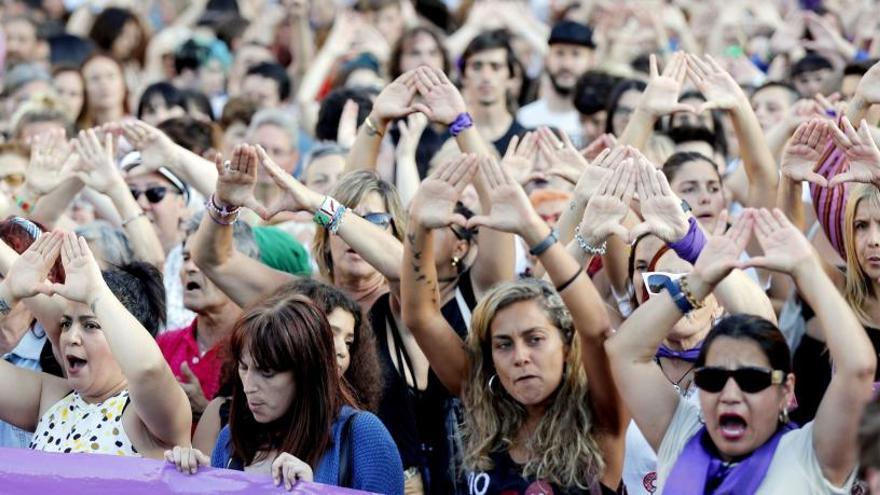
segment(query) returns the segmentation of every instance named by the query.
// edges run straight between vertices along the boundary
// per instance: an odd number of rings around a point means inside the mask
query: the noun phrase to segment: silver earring
[[[790,422],[789,412],[787,407],[782,407],[784,408],[780,411],[778,419],[781,424],[786,424]]]
[[[494,374],[489,378],[487,386],[490,393],[490,394],[494,396],[495,394],[493,387],[493,384],[497,378],[497,374]]]

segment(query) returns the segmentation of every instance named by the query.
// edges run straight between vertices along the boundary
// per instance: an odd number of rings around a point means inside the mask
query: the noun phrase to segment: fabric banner
[[[0,448],[0,493],[11,495],[27,495],[61,493],[67,494],[126,495],[192,494],[230,494],[235,495],[271,493],[291,493],[299,495],[354,495],[368,493],[363,491],[340,488],[316,483],[298,482],[290,492],[281,487],[275,487],[270,476],[249,474],[232,470],[203,468],[195,475],[180,474],[173,465],[158,460],[96,454],[66,454],[48,453],[22,449]]]

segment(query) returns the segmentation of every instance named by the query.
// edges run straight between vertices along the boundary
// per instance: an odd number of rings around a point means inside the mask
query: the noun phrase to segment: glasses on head
[[[135,200],[138,200],[141,194],[144,194],[149,202],[153,204],[161,202],[169,191],[169,188],[165,186],[154,186],[143,190],[132,188],[129,189]]]
[[[783,384],[784,372],[780,370],[774,370],[758,367],[744,367],[731,370],[718,367],[703,367],[695,370],[694,382],[699,389],[711,393],[717,393],[722,391],[731,377],[744,393],[757,393],[773,385]]]
[[[4,176],[0,179],[7,185],[11,187],[18,187],[22,185],[25,180],[25,176],[22,174],[13,173],[15,174],[9,174]]]
[[[393,219],[392,215],[390,213],[382,212],[373,212],[362,215],[362,218],[373,224],[378,226],[383,229],[387,229],[391,226]]]
[[[648,295],[659,295],[665,288],[667,283],[679,280],[685,276],[685,274],[675,274],[664,272],[642,272],[642,276]]]

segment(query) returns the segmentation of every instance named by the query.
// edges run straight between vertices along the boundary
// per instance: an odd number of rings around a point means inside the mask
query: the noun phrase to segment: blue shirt
[[[396,445],[385,427],[376,416],[368,412],[357,411],[345,405],[332,426],[331,435],[332,442],[330,448],[323,456],[314,472],[314,482],[337,486],[339,482],[340,439],[343,426],[350,415],[357,413],[352,425],[349,439],[352,455],[351,471],[353,484],[350,488],[391,495],[403,495],[403,467]],[[230,430],[228,424],[221,431],[214,448],[211,465],[215,467],[228,468],[232,450]]]
[[[45,332],[39,324],[35,324],[33,328],[26,331],[16,347],[11,351],[2,356],[2,359],[18,367],[41,372],[40,356],[46,340]],[[30,443],[32,434],[0,420],[0,447],[19,448],[27,448]]]

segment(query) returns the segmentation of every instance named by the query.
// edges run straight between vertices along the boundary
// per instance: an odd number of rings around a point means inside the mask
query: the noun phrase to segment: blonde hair
[[[558,293],[546,282],[534,280],[506,282],[492,289],[474,310],[471,330],[466,343],[471,360],[470,375],[464,387],[462,396],[465,408],[464,441],[464,465],[466,469],[485,471],[494,467],[489,454],[510,448],[516,435],[526,422],[527,410],[499,386],[491,387],[489,381],[495,373],[491,347],[491,325],[498,312],[517,302],[535,301],[558,330],[566,346],[566,351],[562,381],[527,445],[532,455],[525,464],[523,474],[566,487],[588,488],[596,483],[605,466],[592,426],[586,374],[582,364],[580,344],[571,316]]]
[[[402,206],[399,195],[395,186],[383,180],[374,172],[362,170],[347,173],[342,176],[329,194],[348,209],[355,209],[368,193],[375,192],[381,196],[387,210],[392,215],[392,233],[399,240],[403,241],[403,235],[406,230],[406,212]],[[312,253],[321,274],[331,284],[335,283],[333,272],[333,265],[329,240],[329,232],[325,229],[319,229],[315,236]]]
[[[844,246],[846,257],[846,281],[844,295],[853,310],[862,321],[868,321],[869,317],[864,309],[867,300],[875,296],[870,278],[865,272],[859,262],[855,242],[855,229],[854,224],[857,209],[863,200],[880,209],[880,189],[873,185],[867,184],[851,185],[848,195],[844,217]]]

